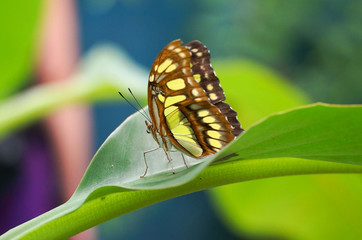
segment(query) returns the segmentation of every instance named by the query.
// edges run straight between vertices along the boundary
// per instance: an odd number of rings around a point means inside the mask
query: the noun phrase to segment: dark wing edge
[[[223,90],[220,85],[220,81],[216,75],[212,66],[210,62],[211,57],[208,48],[199,41],[195,40],[188,43],[184,46],[190,51],[191,57],[192,71],[194,76],[199,74],[200,79],[199,83],[204,90],[207,94],[209,98],[211,103],[215,105],[226,117],[233,129],[232,132],[235,137],[239,135],[245,130],[241,128],[241,125],[237,118],[237,113],[233,110],[229,104],[223,102],[226,98]]]

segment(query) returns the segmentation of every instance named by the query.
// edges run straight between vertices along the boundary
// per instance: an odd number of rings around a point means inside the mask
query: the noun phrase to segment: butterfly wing
[[[204,77],[209,73],[203,73],[204,68],[210,70],[211,66],[207,68],[203,65],[198,64],[191,50],[187,47],[181,45],[181,40],[175,40],[167,45],[160,53],[153,64],[149,78],[148,91],[148,103],[151,117],[155,130],[163,139],[166,138],[179,150],[192,157],[200,158],[210,154],[213,154],[235,138],[233,132],[235,128],[230,122],[224,112],[230,112],[231,108],[226,108],[223,104],[219,107],[211,103],[219,104],[225,97],[215,74],[217,80],[217,84],[220,88],[215,90],[204,90],[208,88],[208,83],[201,85],[195,79],[194,75],[198,74]],[[210,101],[212,94],[218,94],[221,88],[222,93],[216,96],[219,98]],[[206,80],[214,85],[214,81]],[[204,63],[205,59],[200,61]]]
[[[236,136],[243,132],[243,130],[237,118],[237,113],[231,108],[229,104],[223,102],[226,98],[223,90],[220,85],[220,81],[216,75],[213,67],[212,69],[210,52],[205,45],[198,41],[193,41],[186,44],[186,48],[190,51],[191,55],[191,59],[192,71],[195,78],[207,94],[209,98],[211,103],[218,107],[221,113],[225,115],[228,121],[233,127],[232,133]]]

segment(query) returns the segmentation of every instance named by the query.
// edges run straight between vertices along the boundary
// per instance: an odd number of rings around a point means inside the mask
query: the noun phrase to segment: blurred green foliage
[[[0,41],[0,70],[1,74],[0,87],[0,100],[10,95],[26,84],[32,69],[34,60],[34,50],[35,48],[42,9],[42,0],[28,1],[6,0],[1,2],[0,13],[0,30],[1,34]]]
[[[286,75],[310,95],[313,101],[320,101],[334,103],[362,103],[362,97],[361,93],[362,85],[361,77],[362,73],[361,63],[362,59],[362,1],[356,0],[341,1],[337,0],[328,0],[282,1],[283,0],[263,1],[244,0],[212,1],[195,1],[195,7],[199,13],[192,16],[187,23],[185,30],[191,36],[198,34],[203,36],[202,41],[212,50],[213,56],[245,56],[273,67]]]
[[[246,182],[225,186],[212,190],[212,195],[215,201],[214,205],[225,225],[235,233],[241,236],[247,235],[258,238],[267,239],[273,238],[278,239],[361,239],[362,233],[360,226],[362,208],[361,203],[362,193],[360,176],[356,175],[313,175],[311,176],[297,176],[272,178]]]
[[[358,239],[362,237],[362,233],[359,221],[362,217],[362,206],[360,202],[362,195],[360,176],[328,175],[315,175],[272,178],[219,187],[211,191],[215,206],[226,227],[242,237],[247,234],[253,237],[284,239]],[[242,65],[234,61],[217,61],[214,66],[226,92],[227,100],[239,114],[239,120],[247,127],[271,113],[302,105],[308,102],[307,98],[291,85],[287,84],[287,80],[281,76],[255,63],[246,62]],[[296,123],[305,124],[303,119],[295,119]],[[344,140],[350,141],[353,137]],[[239,102],[233,102],[238,98]],[[320,134],[315,137],[322,137]]]

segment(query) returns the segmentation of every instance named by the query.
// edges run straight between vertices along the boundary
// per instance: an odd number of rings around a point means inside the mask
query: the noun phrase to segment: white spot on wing
[[[149,78],[149,81],[152,82],[154,81],[154,75],[152,73]]]
[[[192,89],[191,94],[192,92],[192,95],[196,97],[200,95],[200,93],[198,89],[197,88],[193,88],[195,89]]]
[[[217,95],[214,93],[210,93],[209,96],[210,99],[213,100],[214,100],[218,99]]]
[[[183,52],[180,52],[179,55],[181,58],[185,58],[186,56],[187,55]]]

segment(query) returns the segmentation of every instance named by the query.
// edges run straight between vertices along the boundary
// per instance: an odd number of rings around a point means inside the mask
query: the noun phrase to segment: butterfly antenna
[[[141,109],[142,109],[145,115],[147,115],[146,111],[144,109],[140,104],[134,95],[130,88],[128,88],[129,91],[132,96],[140,108]]]
[[[128,101],[128,99],[120,92],[118,92],[123,99],[132,107],[143,116],[149,121],[151,122],[151,121],[148,116],[141,112],[141,111]]]

